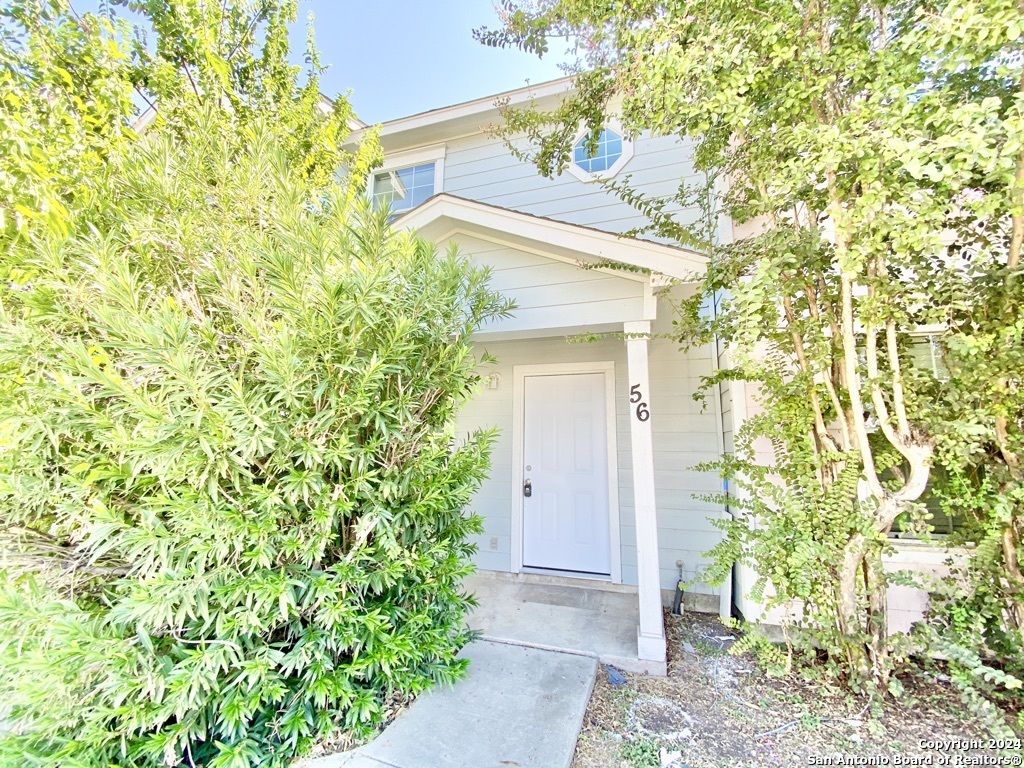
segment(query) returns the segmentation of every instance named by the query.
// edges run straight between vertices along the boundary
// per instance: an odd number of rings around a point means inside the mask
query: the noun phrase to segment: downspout
[[[720,589],[719,614],[722,619],[731,618],[733,610],[733,593],[736,567],[734,563]],[[716,383],[715,412],[717,423],[717,439],[719,456],[724,457],[725,451],[724,436],[725,428],[722,404],[722,382]],[[717,240],[721,243],[723,231],[728,228],[725,239],[729,242],[733,242],[732,220],[719,210],[718,215]],[[712,343],[712,369],[713,375],[720,371],[720,337],[716,334]],[[728,502],[729,496],[728,482],[724,480],[722,489],[726,499],[722,515],[723,519],[732,519],[733,515]],[[711,297],[711,307],[713,319],[717,320],[719,296],[716,294]],[[724,195],[727,185],[727,179],[716,177],[716,186]],[[705,172],[706,185],[710,188],[710,180]],[[732,403],[732,412],[734,417],[737,405]],[[709,202],[709,214],[711,209]]]
[[[724,416],[722,406],[722,382],[717,382],[716,387],[714,405],[717,427],[716,431],[719,457],[723,457],[725,452],[724,437]],[[735,564],[720,587],[719,614],[722,619],[731,618],[732,614],[733,574]],[[719,350],[720,338],[716,335],[711,343],[712,373],[717,374],[720,369],[719,361],[720,348]],[[717,312],[718,296],[714,295],[712,299],[712,309],[713,317],[717,319]],[[727,500],[722,517],[732,518],[732,514]],[[723,492],[728,499],[729,490],[727,483],[723,482]]]

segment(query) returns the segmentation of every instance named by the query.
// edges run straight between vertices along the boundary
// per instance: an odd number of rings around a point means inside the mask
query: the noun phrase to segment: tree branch
[[[894,320],[890,318],[886,324],[886,335],[890,369],[893,376],[892,392],[893,396],[893,404],[900,432],[904,439],[909,442],[912,436],[909,420],[906,409],[905,393],[903,387],[902,370],[898,352],[896,325]]]
[[[873,321],[869,322],[864,321],[866,368],[871,399],[876,412],[876,416],[880,427],[887,440],[897,448],[901,449],[903,441],[901,436],[892,428],[887,404],[882,394],[879,382],[879,370],[877,350],[877,331]],[[875,259],[870,259],[867,265],[868,287],[867,285],[868,296],[874,306],[877,293],[874,282],[878,275]],[[872,306],[872,313],[876,307]]]
[[[820,405],[820,400],[814,386],[814,377],[807,360],[805,346],[801,335],[795,326],[796,320],[791,297],[786,294],[783,298],[784,311],[800,370],[809,378],[809,395],[812,406],[815,425],[819,438],[828,432]]]
[[[847,382],[847,389],[851,403],[851,414],[858,445],[861,455],[867,481],[873,493],[880,499],[886,497],[886,491],[880,482],[874,464],[873,456],[865,421],[863,403],[859,389],[860,381],[856,348],[856,338],[854,330],[852,289],[853,279],[851,275],[843,274],[841,278],[842,310],[842,321],[844,364]]]
[[[1022,249],[1024,245],[1024,148],[1018,154],[1013,185],[1011,191],[1012,232],[1010,246],[1007,261],[1007,267],[1011,270],[1015,270],[1020,265]],[[1024,70],[1022,70],[1019,85],[1019,91],[1024,94]],[[1018,7],[1024,17],[1024,0],[1018,0]]]
[[[888,407],[882,394],[879,382],[879,371],[877,351],[877,331],[873,323],[865,323],[865,351],[867,376],[871,399],[879,425],[886,439],[902,453],[903,438],[892,427]]]
[[[1012,230],[1010,246],[1007,261],[1007,267],[1012,270],[1020,266],[1022,247],[1024,243],[1024,149],[1018,154],[1013,188],[1011,192],[1012,220]]]
[[[835,412],[838,421],[844,449],[849,450],[852,446],[849,423],[832,379],[832,370],[823,372],[823,382]],[[812,318],[820,323],[821,316],[813,286],[809,285],[804,288],[808,301],[809,312]],[[830,326],[833,331],[833,336],[838,337],[838,330],[830,317]]]
[[[201,101],[202,99],[191,73],[187,63],[183,63],[182,67],[186,74],[193,90],[195,94]]]

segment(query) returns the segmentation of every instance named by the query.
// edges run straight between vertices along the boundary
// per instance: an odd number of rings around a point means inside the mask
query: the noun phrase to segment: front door
[[[611,575],[607,426],[605,376],[602,372],[554,375],[529,375],[524,378],[523,488],[523,567],[605,575]]]

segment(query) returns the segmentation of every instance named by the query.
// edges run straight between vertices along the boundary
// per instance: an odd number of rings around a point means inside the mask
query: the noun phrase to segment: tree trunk
[[[1021,519],[1016,515],[1012,515],[1002,532],[1001,542],[1004,565],[1009,582],[1008,599],[1011,618],[1014,626],[1024,642],[1024,575],[1018,555],[1018,545],[1021,540]]]
[[[851,640],[848,644],[851,674],[865,684],[869,684],[881,693],[887,689],[889,674],[886,586],[881,557],[881,546],[856,532],[845,546],[839,574],[839,594],[838,609],[840,630]]]
[[[864,630],[861,602],[858,586],[861,565],[864,555],[866,540],[862,534],[858,533],[853,535],[844,550],[839,572],[839,587],[838,614],[840,630],[849,638],[860,637]],[[866,646],[859,641],[847,643],[851,674],[864,679],[870,677],[870,666]]]
[[[880,691],[887,690],[891,668],[889,656],[887,602],[887,586],[882,559],[882,547],[876,543],[869,547],[864,557],[865,583],[868,599],[869,651],[872,667],[872,679]]]

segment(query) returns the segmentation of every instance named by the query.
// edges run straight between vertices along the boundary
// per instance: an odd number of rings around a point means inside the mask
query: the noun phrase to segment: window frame
[[[371,203],[374,198],[374,188],[376,175],[432,163],[434,167],[434,176],[433,195],[443,192],[444,182],[444,162],[447,148],[447,144],[438,144],[405,151],[390,153],[386,154],[383,164],[379,167],[372,169],[368,175],[366,186],[366,192]],[[395,213],[400,215],[414,208],[408,208]]]
[[[568,171],[575,177],[585,183],[611,178],[618,174],[622,169],[634,156],[634,140],[628,136],[617,121],[609,121],[602,126],[602,130],[614,131],[617,135],[621,137],[622,149],[621,155],[606,169],[602,171],[590,172],[577,165],[574,158],[576,145],[583,138],[591,133],[586,126],[582,126],[577,132],[572,142],[571,147],[573,157],[568,166]]]

